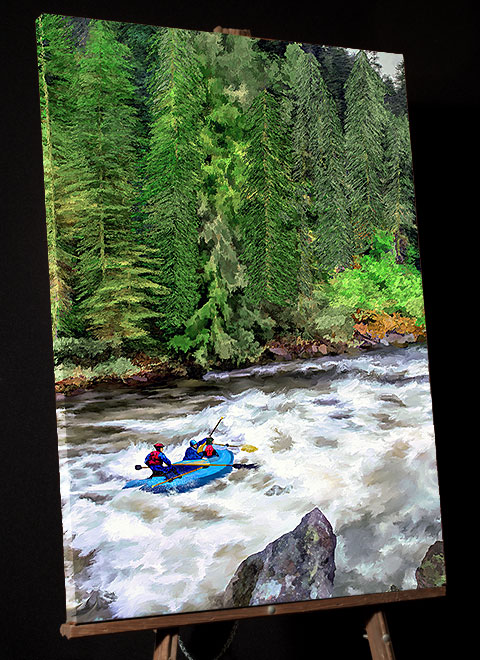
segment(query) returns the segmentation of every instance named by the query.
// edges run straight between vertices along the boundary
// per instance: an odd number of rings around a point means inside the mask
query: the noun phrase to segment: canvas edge
[[[128,619],[77,624],[70,622],[63,623],[60,627],[60,633],[68,639],[115,633],[152,630],[190,625],[295,613],[342,609],[424,599],[428,599],[446,596],[446,586],[430,588],[371,594],[359,595],[319,600],[256,606],[224,610],[218,610]]]

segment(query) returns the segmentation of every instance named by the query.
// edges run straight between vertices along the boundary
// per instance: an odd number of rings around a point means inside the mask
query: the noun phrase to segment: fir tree
[[[237,256],[238,243],[236,226],[236,213],[241,200],[238,184],[243,175],[242,157],[244,142],[241,117],[244,98],[231,94],[235,73],[226,65],[225,58],[230,61],[222,34],[197,33],[194,43],[201,65],[202,74],[206,83],[205,116],[199,136],[202,151],[205,157],[200,173],[199,212],[204,228],[200,236],[200,262],[204,263],[201,282],[199,306],[187,322],[184,334],[175,336],[170,345],[173,349],[193,356],[197,363],[205,366],[222,362],[237,365],[255,358],[262,351],[258,340],[274,323],[261,312],[250,307],[245,295],[246,279],[245,267],[239,263]],[[247,59],[255,56],[249,48],[242,53]]]
[[[385,227],[393,233],[396,239],[395,245],[398,263],[403,261],[406,247],[406,233],[415,228],[415,215],[413,177],[408,119],[406,115],[396,117],[392,115],[388,126],[386,158],[385,216]]]
[[[69,328],[69,316],[72,305],[72,273],[74,262],[72,239],[72,228],[73,218],[68,202],[68,187],[73,179],[70,163],[72,149],[69,141],[74,113],[74,107],[71,87],[75,74],[75,65],[73,49],[73,38],[68,24],[63,16],[43,15],[37,19],[37,36],[39,71],[45,198],[50,284],[52,331],[55,338]]]
[[[385,98],[386,106],[396,117],[407,114],[407,105],[406,92],[405,77],[404,60],[402,59],[396,67],[396,71],[394,79],[385,75],[383,78],[387,90],[387,94]]]
[[[199,299],[199,280],[197,271],[199,259],[198,248],[199,221],[197,215],[197,192],[203,156],[199,143],[199,133],[202,123],[202,111],[205,100],[205,92],[199,62],[192,48],[192,35],[186,31],[166,28],[160,29],[153,45],[154,49],[153,58],[154,68],[149,89],[151,118],[150,147],[146,162],[146,182],[144,190],[144,201],[147,217],[145,223],[145,235],[148,243],[156,252],[158,263],[156,282],[170,290],[161,300],[158,306],[160,328],[168,334],[176,333],[193,314]]]
[[[338,47],[329,47],[313,48],[307,44],[302,44],[302,47],[305,52],[312,52],[315,56],[320,65],[323,79],[335,103],[336,109],[343,130],[346,108],[345,95],[345,84],[352,70],[354,59],[345,49]]]
[[[384,104],[384,86],[379,76],[372,68],[364,52],[360,51],[356,57],[354,65],[346,84],[346,101],[347,105],[345,129],[346,157],[346,175],[347,197],[351,219],[353,225],[356,250],[360,252],[367,248],[377,228],[381,228],[384,221],[382,191],[384,176],[384,154],[383,149],[386,118],[386,110]]]
[[[308,293],[308,264],[311,260],[310,240],[315,241],[312,245],[318,265],[325,271],[349,263],[351,256],[351,230],[346,210],[344,173],[345,163],[343,134],[334,101],[324,82],[319,65],[312,53],[305,53],[297,44],[288,44],[286,52],[286,63],[285,70],[292,101],[293,176],[301,192],[300,206],[302,210],[303,240],[301,244],[302,266],[300,272],[303,293]]]
[[[280,306],[295,305],[298,295],[298,212],[295,205],[296,192],[291,172],[290,149],[281,119],[279,103],[267,90],[263,90],[254,100],[248,111],[246,128],[249,141],[245,156],[246,166],[243,189],[244,201],[240,214],[244,239],[243,261],[247,266],[249,280],[247,290],[248,298],[254,305],[268,302]]]
[[[126,339],[145,335],[144,320],[154,313],[148,309],[152,292],[159,290],[159,285],[148,279],[149,271],[140,265],[142,251],[136,243],[131,227],[131,215],[135,197],[134,182],[136,174],[138,120],[134,106],[134,90],[131,79],[132,73],[128,47],[118,41],[116,33],[106,21],[92,21],[89,25],[89,33],[83,54],[79,61],[77,93],[77,109],[76,141],[78,152],[75,164],[78,175],[78,183],[72,191],[78,216],[76,226],[78,257],[79,288],[81,295],[81,308],[87,327],[97,338],[109,339],[118,344]]]

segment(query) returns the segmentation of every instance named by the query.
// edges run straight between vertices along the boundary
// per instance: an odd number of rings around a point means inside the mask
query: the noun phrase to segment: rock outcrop
[[[265,604],[328,598],[332,596],[335,571],[334,555],[336,544],[336,537],[328,520],[317,507],[305,515],[297,527],[269,544],[261,551],[246,558],[239,566],[224,592],[224,607],[240,607]]]
[[[446,582],[443,541],[437,541],[429,548],[420,566],[416,571],[415,575],[417,583],[417,588],[428,588],[444,586]]]

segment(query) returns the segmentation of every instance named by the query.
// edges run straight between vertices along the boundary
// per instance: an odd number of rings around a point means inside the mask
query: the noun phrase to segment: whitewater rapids
[[[201,381],[185,380],[145,389],[109,389],[86,392],[58,403],[59,449],[66,565],[67,607],[70,619],[90,592],[104,595],[109,604],[105,618],[124,618],[218,608],[218,598],[242,560],[296,527],[304,515],[317,506],[329,520],[337,537],[334,597],[388,591],[392,585],[399,589],[416,589],[415,572],[430,545],[442,537],[427,352],[425,346],[380,349],[353,357],[339,356],[258,366],[236,371],[207,374]],[[169,496],[121,488],[128,480],[139,477],[133,466],[144,461],[154,442],[163,441],[166,455],[173,461],[181,460],[190,438],[203,438],[223,415],[215,436],[217,442],[258,447],[254,454],[237,449],[235,462],[254,463],[258,469],[234,469],[230,474],[199,489]],[[78,622],[100,618],[98,612],[76,616]]]

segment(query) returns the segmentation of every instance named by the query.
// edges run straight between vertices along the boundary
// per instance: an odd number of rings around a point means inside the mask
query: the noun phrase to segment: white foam
[[[241,371],[239,378],[246,378],[245,390],[236,393],[229,390],[224,377],[219,375],[221,395],[205,394],[205,407],[174,418],[162,412],[157,420],[143,418],[141,408],[128,409],[114,420],[92,420],[76,412],[75,421],[92,426],[128,431],[133,439],[114,454],[98,452],[70,458],[68,464],[76,478],[71,486],[69,524],[73,546],[84,555],[96,551],[92,566],[79,577],[82,589],[94,588],[117,594],[112,607],[117,616],[134,616],[210,608],[212,595],[223,590],[239,563],[297,525],[303,516],[317,505],[338,534],[336,583],[341,595],[371,589],[386,590],[393,582],[400,588],[412,588],[415,568],[439,530],[439,505],[432,417],[428,381],[422,380],[426,372],[426,353],[408,350],[384,355],[367,355],[352,359],[326,361],[323,367],[334,364],[329,383],[318,386],[314,377],[311,386],[285,387],[278,365],[273,365],[264,390],[257,383],[249,388],[249,374],[266,373],[264,367]],[[172,461],[181,459],[190,437],[200,438],[224,416],[215,436],[218,441],[258,447],[252,454],[236,449],[236,460],[257,464],[258,470],[233,470],[230,475],[201,489],[167,496],[120,488],[123,482],[143,474],[132,469],[152,449],[141,434],[158,434],[166,445],[166,453]],[[80,496],[93,491],[111,497],[107,502],[94,502]],[[272,377],[279,378],[278,388],[271,392]],[[394,383],[380,378],[398,375]],[[94,461],[97,467],[89,472],[88,462]],[[360,540],[364,529],[369,543]],[[163,389],[162,406],[164,411],[166,394]],[[94,480],[101,473],[106,481]],[[189,406],[186,396],[181,405]]]

